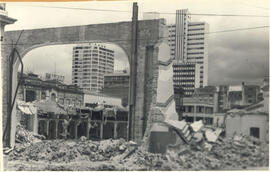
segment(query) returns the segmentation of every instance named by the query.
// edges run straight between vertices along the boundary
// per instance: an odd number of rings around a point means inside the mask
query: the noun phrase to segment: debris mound
[[[39,142],[44,139],[45,139],[45,136],[37,134],[34,133],[25,129],[22,125],[18,124],[16,127],[16,131],[15,138],[16,142],[21,143],[28,143],[32,144],[33,143]]]
[[[193,127],[186,129],[186,125],[182,129],[174,126],[174,131],[179,142],[178,146],[168,145],[165,153],[151,153],[147,151],[144,146],[140,146],[131,141],[128,142],[123,139],[112,139],[97,141],[87,140],[84,136],[77,140],[41,140],[42,136],[36,136],[22,128],[18,127],[15,140],[20,140],[8,156],[9,161],[26,162],[19,165],[20,169],[35,170],[35,168],[30,164],[43,162],[45,166],[42,170],[65,169],[78,171],[83,169],[100,170],[167,170],[165,171],[174,170],[236,170],[253,168],[258,167],[263,167],[268,168],[269,164],[269,149],[268,144],[262,143],[256,138],[236,135],[232,138],[225,138],[222,133],[222,129],[204,127],[200,122],[195,125],[187,127]],[[190,139],[183,138],[185,134],[183,130],[189,130]],[[180,142],[179,139],[185,139],[189,142]],[[177,133],[175,130],[179,130]]]

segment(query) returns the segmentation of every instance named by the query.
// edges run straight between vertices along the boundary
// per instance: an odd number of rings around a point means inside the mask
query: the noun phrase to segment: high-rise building
[[[100,92],[102,89],[104,85],[104,74],[111,73],[113,73],[114,69],[114,51],[107,48],[103,45],[94,43],[90,43],[86,44],[83,44],[73,47],[73,53],[72,76],[72,84],[76,85],[83,89],[84,92]]]
[[[185,58],[185,61],[189,63],[196,63],[201,64],[200,71],[200,87],[204,87],[208,85],[208,37],[207,35],[209,28],[208,24],[204,22],[191,22],[188,24],[187,45],[187,54]]]
[[[187,63],[188,64],[199,64],[200,67],[198,75],[194,78],[198,79],[199,85],[193,85],[196,87],[192,89],[204,87],[208,85],[208,40],[207,33],[209,28],[207,23],[203,22],[190,22],[190,17],[189,13],[187,9],[181,10],[176,10],[176,20],[175,24],[168,26],[169,32],[169,44],[171,51],[171,58],[172,56],[175,60],[176,65],[180,63],[183,64]],[[180,70],[175,70],[173,71],[177,72]],[[186,85],[184,82],[182,85]]]

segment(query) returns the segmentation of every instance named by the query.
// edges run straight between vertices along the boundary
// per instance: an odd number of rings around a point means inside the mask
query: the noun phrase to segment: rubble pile
[[[185,146],[181,151],[171,150],[167,150],[167,156],[170,157],[170,164],[174,164],[171,169],[171,170],[175,168],[181,170],[179,169],[200,170],[217,170],[224,169],[222,170],[237,169],[244,169],[250,167],[268,167],[269,155],[269,151],[268,146],[261,146],[255,145],[247,139],[243,139],[240,143],[232,139],[222,139],[218,138],[220,139],[215,143],[210,144],[212,147],[210,151],[208,147],[205,146],[210,143],[204,141],[198,145],[190,144],[189,146]],[[177,164],[177,167],[174,165]]]
[[[35,134],[32,132],[25,129],[22,125],[18,124],[16,127],[16,131],[15,138],[16,142],[21,143],[27,143],[31,144],[34,143],[39,142],[44,139],[45,139],[45,136],[39,135],[40,134]]]
[[[28,137],[29,132],[22,130],[16,134],[16,138],[22,142],[17,143],[14,149],[9,155],[9,161],[16,161],[25,162],[29,161],[34,162],[44,162],[46,165],[43,170],[50,168],[58,169],[64,167],[71,170],[78,170],[82,169],[93,170],[171,170],[232,170],[247,169],[257,167],[269,167],[269,149],[268,144],[262,144],[258,139],[250,137],[236,135],[232,138],[225,138],[222,134],[222,129],[205,127],[201,122],[193,124],[194,125],[184,124],[181,132],[179,127],[173,125],[176,136],[176,142],[172,145],[168,145],[166,153],[162,154],[148,152],[144,146],[138,146],[134,141],[127,142],[123,139],[119,139],[115,140],[111,139],[99,141],[92,141],[82,137],[78,140],[45,140],[33,141],[38,138],[34,136]],[[20,164],[22,169],[32,168]],[[63,163],[67,165],[74,163],[81,164],[76,166],[72,165],[66,166]],[[192,137],[188,140],[185,135]],[[179,137],[183,134],[185,138]],[[49,164],[54,163],[54,167]],[[185,134],[188,129],[188,135]],[[187,129],[186,125],[190,128]]]
[[[89,140],[85,141],[75,140],[45,140],[41,142],[38,142],[30,146],[23,144],[17,144],[12,152],[9,157],[10,160],[25,160],[30,161],[28,160],[38,161],[42,160],[46,161],[63,162],[69,162],[79,160],[86,160],[95,162],[96,161],[104,161],[108,160],[112,157],[124,152],[126,147],[125,144],[127,143],[122,138],[118,140],[104,140],[99,142],[97,141],[93,141]]]

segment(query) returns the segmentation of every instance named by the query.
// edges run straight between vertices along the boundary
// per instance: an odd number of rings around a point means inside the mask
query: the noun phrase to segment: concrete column
[[[46,126],[46,128],[47,140],[49,136],[49,126],[50,120],[45,120]]]
[[[114,122],[114,139],[118,138],[117,137],[117,124],[118,126],[117,122]]]
[[[77,134],[78,128],[78,122],[75,122],[75,131],[74,136],[76,140],[78,138]]]
[[[194,121],[196,121],[197,117],[197,107],[198,106],[194,105]]]
[[[89,139],[89,133],[91,128],[91,124],[89,120],[88,119],[87,128],[86,138]]]
[[[3,51],[5,54],[3,47],[5,47],[1,44],[6,43],[8,43],[3,41],[5,40],[4,33],[4,29],[5,25],[12,24],[18,20],[8,17],[8,13],[5,8],[5,4],[1,2],[0,6],[2,7],[0,10],[0,43],[1,41],[0,47],[1,69],[0,76],[1,80],[2,90],[0,98],[0,102],[2,103],[2,112],[1,110],[2,118],[2,130],[3,132],[6,127],[7,124],[11,127],[7,127],[6,136],[3,141],[3,145],[6,146],[13,147],[15,144],[15,137],[17,121],[16,116],[16,101],[14,104],[13,110],[12,112],[10,121],[7,121],[9,113],[8,107],[9,97],[7,96],[10,92],[12,96],[12,98],[15,94],[15,90],[17,85],[17,78],[13,77],[17,77],[17,73],[15,74],[13,68],[13,76],[12,85],[9,84],[10,79],[9,70],[9,61],[8,56],[2,56]],[[10,88],[12,88],[12,92],[11,93]]]
[[[55,120],[55,134],[56,132],[55,136],[56,140],[58,137],[58,130],[59,120]]]
[[[39,125],[38,127],[39,122],[38,124],[38,119],[37,114],[33,114],[33,132],[36,134],[38,134],[38,129]]]
[[[23,100],[26,101],[26,88],[23,88]]]
[[[100,125],[100,139],[103,139],[103,122],[101,122]]]

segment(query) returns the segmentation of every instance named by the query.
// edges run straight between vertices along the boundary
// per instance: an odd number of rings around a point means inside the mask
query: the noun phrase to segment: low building
[[[49,100],[55,101],[65,107],[71,106],[81,106],[83,103],[83,96],[84,94],[81,89],[76,86],[72,85],[67,85],[60,82],[56,80],[43,80],[39,78],[37,74],[28,73],[30,74],[24,74],[22,78],[18,78],[21,79],[21,84],[18,91],[17,99],[20,100],[27,102],[31,102],[37,100],[46,100],[51,99]]]
[[[131,75],[127,72],[123,71],[124,72],[117,72],[110,74],[104,74],[104,87],[102,91],[102,93],[106,95],[123,99],[127,99],[129,92],[129,75]]]
[[[203,120],[206,125],[211,125],[213,124],[214,114],[214,105],[213,101],[208,100],[198,97],[185,97],[183,100],[183,120],[184,118],[186,122],[192,122],[196,121]]]
[[[227,109],[240,108],[242,107],[243,108],[247,106],[255,103],[259,101],[260,86],[256,85],[248,85],[243,82],[242,85],[239,85],[229,86],[227,96],[228,96],[227,107],[226,107]]]
[[[247,107],[244,109],[233,109],[227,112],[225,117],[224,120],[226,128],[226,137],[232,137],[235,135],[241,135],[252,136],[259,139],[262,143],[268,142],[269,134],[269,115],[265,110],[264,105],[264,101],[260,102]]]
[[[46,73],[45,76],[45,80],[56,80],[63,83],[65,79],[65,77],[61,75],[54,74],[50,73]]]
[[[88,94],[84,94],[84,106],[89,107],[91,107],[93,103],[94,104],[106,104],[112,106],[117,106],[122,107],[122,103],[120,98],[114,97],[109,96],[97,93],[86,93]]]
[[[129,81],[130,73],[125,70],[121,71],[115,71],[115,73],[109,74],[105,74],[104,77],[104,86],[102,91],[101,92],[102,94],[113,97],[119,98],[122,100],[122,104],[123,106],[127,106],[128,104],[129,86]]]
[[[85,107],[71,108],[65,109],[58,104],[54,101],[48,100],[39,100],[41,101],[27,102],[19,101],[18,106],[17,105],[20,117],[21,115],[20,122],[23,121],[22,125],[29,130],[39,134],[44,135],[48,139],[61,139],[65,138],[70,139],[77,139],[83,136],[89,139],[96,140],[113,138],[116,139],[123,138],[127,138],[128,124],[128,114],[127,110],[117,106],[111,106],[107,104],[97,104],[91,107]],[[64,133],[64,123],[66,124],[68,120],[68,133]]]

